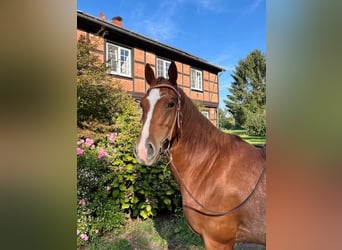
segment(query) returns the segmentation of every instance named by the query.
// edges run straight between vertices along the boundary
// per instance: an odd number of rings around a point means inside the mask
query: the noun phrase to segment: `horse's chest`
[[[203,233],[203,226],[204,222],[203,218],[201,218],[196,214],[188,209],[185,208],[184,211],[185,218],[192,231],[193,231],[198,234],[202,235]]]

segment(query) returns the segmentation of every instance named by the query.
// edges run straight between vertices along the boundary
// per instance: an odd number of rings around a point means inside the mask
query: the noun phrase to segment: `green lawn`
[[[250,136],[245,134],[245,130],[241,130],[243,129],[239,130],[227,130],[223,131],[232,134],[238,135],[243,139],[249,143],[255,145],[262,145],[266,143],[266,137],[264,136]]]
[[[109,249],[128,250],[138,249],[155,250],[181,249],[204,250],[203,242],[201,238],[190,230],[185,221],[183,215],[180,214],[176,215],[169,214],[167,215],[160,215],[155,218],[143,220],[139,219],[132,220],[128,220],[125,227],[121,229],[107,233],[105,235],[98,239],[81,248],[83,250],[105,250]]]
[[[205,250],[202,238],[191,231],[187,225],[183,216],[180,212],[175,214],[160,215],[155,218],[143,220],[137,219],[128,221],[125,227],[121,229],[107,233],[100,238],[91,242],[86,246],[81,247],[80,250],[136,250],[134,249],[143,250]],[[252,244],[247,244],[237,243],[234,249],[237,250],[265,250],[264,246]]]

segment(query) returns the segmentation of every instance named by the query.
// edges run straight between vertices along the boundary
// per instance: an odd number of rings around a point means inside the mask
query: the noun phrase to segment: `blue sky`
[[[232,80],[230,75],[240,59],[244,59],[253,49],[258,49],[266,53],[266,0],[95,0],[77,0],[77,9],[92,15],[98,17],[100,12],[104,13],[108,20],[115,16],[121,16],[123,19],[123,27],[148,37],[192,54],[206,60],[210,63],[225,68],[225,72],[219,75],[220,102],[219,107],[225,108],[223,100],[227,99],[228,89]]]

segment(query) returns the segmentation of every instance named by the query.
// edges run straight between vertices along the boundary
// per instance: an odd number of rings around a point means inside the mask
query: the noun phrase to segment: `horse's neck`
[[[197,138],[198,134],[199,133],[200,133],[202,140],[210,140],[209,135],[211,133],[215,132],[217,129],[198,109],[191,100],[187,97],[186,96],[184,103],[185,103],[184,118],[185,127],[186,133],[192,136]]]
[[[200,113],[196,107],[189,98],[185,96],[183,101],[181,110],[182,114],[182,127],[178,132],[180,135],[175,144],[171,149],[171,153],[174,155],[175,165],[177,165],[177,161],[180,162],[179,166],[185,165],[184,162],[192,163],[198,161],[201,157],[205,158],[210,149],[210,145],[214,142],[209,138],[209,134],[214,132],[216,129],[207,118],[206,118]]]

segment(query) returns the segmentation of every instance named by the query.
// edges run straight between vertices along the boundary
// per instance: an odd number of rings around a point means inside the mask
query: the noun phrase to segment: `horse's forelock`
[[[160,83],[165,80],[165,78],[161,76],[162,77],[158,77],[157,80],[156,78],[157,84]]]

